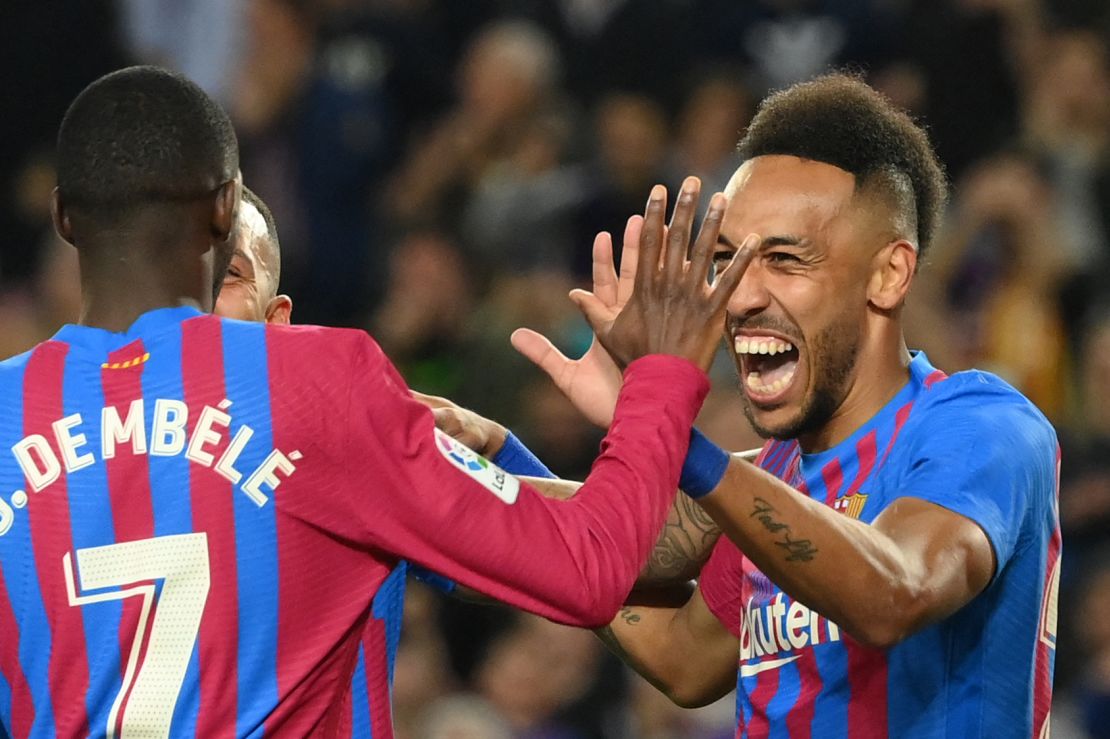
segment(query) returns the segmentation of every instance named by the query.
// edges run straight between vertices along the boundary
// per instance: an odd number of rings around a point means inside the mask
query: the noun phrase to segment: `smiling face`
[[[717,258],[725,261],[748,234],[757,233],[763,241],[728,306],[727,336],[742,383],[746,415],[762,436],[788,439],[812,434],[825,426],[845,401],[856,379],[861,353],[867,350],[873,307],[869,298],[876,285],[876,256],[892,239],[887,210],[872,197],[856,192],[855,176],[834,166],[790,156],[770,155],[750,159],[735,173],[726,190],[729,201],[722,226]]]

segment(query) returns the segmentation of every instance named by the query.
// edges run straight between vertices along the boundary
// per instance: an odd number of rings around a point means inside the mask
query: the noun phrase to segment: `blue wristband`
[[[510,431],[507,436],[504,444],[491,461],[510,474],[553,479],[557,477]]]
[[[730,455],[711,441],[695,428],[692,428],[688,450],[680,476],[679,487],[690,497],[696,499],[707,495],[717,487],[724,475],[729,463]]]

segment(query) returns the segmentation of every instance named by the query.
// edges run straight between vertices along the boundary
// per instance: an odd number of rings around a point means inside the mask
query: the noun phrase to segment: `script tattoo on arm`
[[[638,581],[638,586],[665,585],[695,578],[709,557],[721,531],[702,507],[686,495],[679,494],[661,534]]]
[[[751,517],[756,518],[769,533],[782,536],[774,543],[786,552],[786,562],[806,562],[811,561],[818,551],[808,539],[797,539],[792,536],[789,525],[777,520],[777,511],[769,502],[762,498],[756,496]]]

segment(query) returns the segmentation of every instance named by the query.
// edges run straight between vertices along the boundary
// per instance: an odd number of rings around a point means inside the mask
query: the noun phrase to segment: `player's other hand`
[[[582,290],[572,291],[571,297],[583,312],[600,342],[621,367],[647,354],[668,354],[683,357],[708,371],[722,333],[726,305],[755,251],[755,236],[746,239],[722,273],[710,285],[709,272],[727,201],[721,193],[714,194],[693,248],[689,249],[693,221],[698,202],[700,181],[690,176],[683,184],[669,227],[664,224],[667,193],[662,185],[655,186],[649,199],[640,236],[634,288],[626,304],[614,315],[612,307],[596,294]]]
[[[512,346],[543,370],[586,418],[596,425],[607,428],[611,423],[622,381],[621,371],[595,336],[587,352],[580,359],[572,360],[559,351],[548,338],[531,329],[519,329],[511,335]],[[634,216],[627,221],[623,239],[623,253],[619,276],[614,264],[612,238],[608,232],[599,233],[595,239],[593,250],[593,291],[610,320],[615,319],[631,296],[635,279],[638,250],[643,221],[642,216]]]
[[[431,408],[435,419],[436,427],[475,452],[487,458],[495,456],[501,449],[505,442],[508,432],[505,427],[472,411],[462,407],[445,398],[427,395],[412,390],[412,397]]]

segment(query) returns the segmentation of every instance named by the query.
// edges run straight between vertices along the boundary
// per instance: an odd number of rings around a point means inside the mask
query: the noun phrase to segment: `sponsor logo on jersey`
[[[442,455],[458,468],[474,479],[504,502],[511,505],[516,502],[519,492],[519,481],[450,436],[435,428],[436,447]]]
[[[784,665],[796,659],[797,655],[777,659],[752,662],[749,660],[793,652],[825,642],[839,642],[841,638],[838,626],[801,603],[787,599],[782,592],[778,592],[770,603],[760,606],[750,601],[741,614],[741,633],[740,646],[741,676],[748,676]]]

